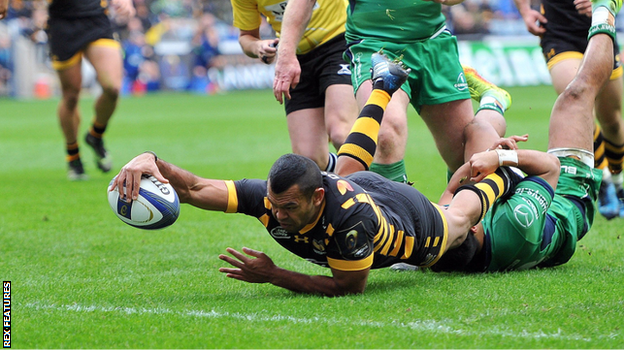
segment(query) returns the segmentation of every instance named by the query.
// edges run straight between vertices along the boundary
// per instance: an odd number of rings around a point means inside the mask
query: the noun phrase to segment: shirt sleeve
[[[257,1],[243,0],[231,0],[233,11],[233,25],[238,28],[242,30],[253,30],[260,27],[261,23],[261,16],[258,7]]]
[[[356,214],[349,215],[339,229],[334,231],[330,237],[330,244],[328,245],[327,256],[328,263],[331,268],[346,271],[359,271],[371,267],[373,262],[374,254],[374,239],[377,232],[377,218],[372,209],[367,205],[363,205],[364,208]]]

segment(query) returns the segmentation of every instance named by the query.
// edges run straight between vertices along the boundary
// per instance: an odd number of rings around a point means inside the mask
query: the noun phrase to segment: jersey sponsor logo
[[[283,17],[287,3],[287,1],[284,1],[279,3],[271,5],[265,6],[265,9],[270,12],[274,15],[276,21],[282,22],[283,18]]]
[[[464,91],[468,89],[468,85],[463,71],[458,76],[456,83],[454,85],[456,89],[460,91]]]
[[[337,72],[338,75],[351,75],[350,64],[340,64],[340,68],[341,67]]]
[[[273,238],[277,240],[281,240],[290,239],[291,237],[289,233],[284,229],[280,226],[279,226],[272,229],[271,228],[270,234]]]
[[[524,194],[529,196],[535,199],[541,207],[542,213],[547,211],[548,207],[548,202],[545,196],[538,191],[539,190],[528,188],[517,188],[515,192],[517,194]],[[534,205],[531,203],[528,204],[532,207],[530,208],[534,208]],[[527,202],[529,201],[525,200],[523,200]],[[537,211],[534,212],[537,213]]]
[[[516,220],[521,226],[525,228],[529,228],[533,223],[535,219],[534,211],[528,206],[524,204],[519,204],[514,209],[514,216]]]
[[[353,187],[346,181],[344,180],[339,180],[336,184],[337,188],[341,195],[346,195],[344,194],[348,191],[354,191]]]

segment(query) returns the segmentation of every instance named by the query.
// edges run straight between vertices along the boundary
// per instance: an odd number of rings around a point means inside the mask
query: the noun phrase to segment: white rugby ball
[[[159,181],[154,176],[143,175],[140,183],[139,196],[137,200],[131,201],[127,201],[120,198],[118,189],[108,190],[108,200],[111,208],[116,215],[124,222],[132,226],[143,229],[160,229],[168,226],[172,224],[177,220],[180,210],[179,198],[173,187],[169,184],[165,184]]]

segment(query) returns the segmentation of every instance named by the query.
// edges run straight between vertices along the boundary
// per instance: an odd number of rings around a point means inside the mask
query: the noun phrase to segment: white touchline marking
[[[76,312],[117,312],[127,314],[173,314],[204,318],[230,318],[257,322],[262,321],[274,322],[279,321],[287,321],[292,323],[305,324],[322,323],[334,325],[341,324],[380,328],[389,326],[415,330],[429,331],[447,334],[465,335],[493,335],[509,337],[520,337],[534,339],[552,339],[586,341],[592,341],[592,338],[599,339],[612,339],[618,336],[617,334],[601,335],[589,338],[578,335],[565,335],[560,328],[556,333],[535,332],[502,330],[496,328],[492,329],[470,331],[455,328],[442,322],[431,320],[423,320],[408,322],[393,321],[387,322],[377,322],[347,319],[336,319],[316,317],[310,318],[304,318],[280,315],[263,315],[259,313],[244,314],[236,312],[199,311],[195,310],[175,311],[165,308],[143,308],[123,307],[85,306],[77,304],[65,305],[58,305],[52,304],[44,305],[37,303],[28,303],[24,304],[18,304],[14,306],[37,310],[50,310]]]

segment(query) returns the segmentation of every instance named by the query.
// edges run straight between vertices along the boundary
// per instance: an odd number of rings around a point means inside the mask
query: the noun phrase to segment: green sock
[[[384,164],[372,163],[369,170],[378,174],[388,179],[399,182],[407,183],[407,178],[405,165],[403,160],[390,164]]]

